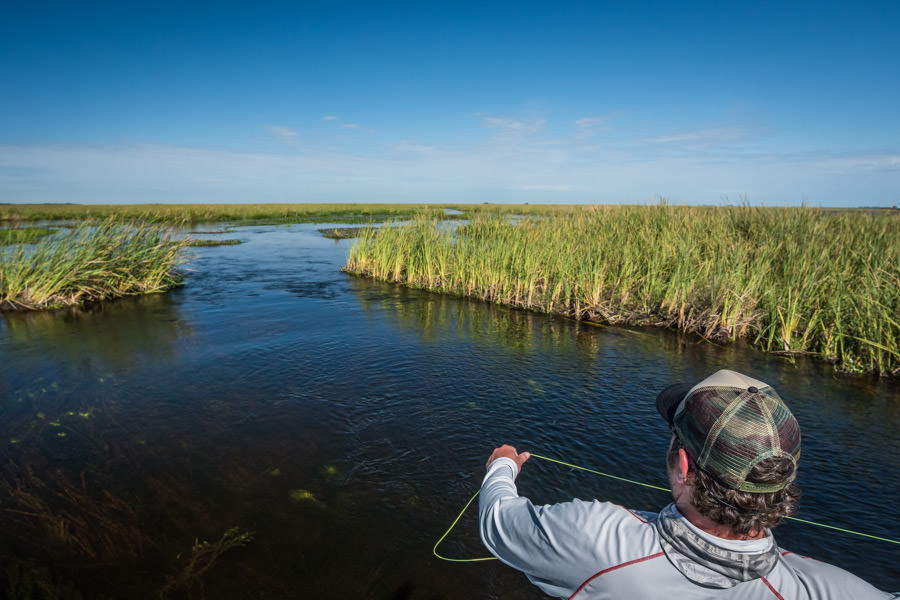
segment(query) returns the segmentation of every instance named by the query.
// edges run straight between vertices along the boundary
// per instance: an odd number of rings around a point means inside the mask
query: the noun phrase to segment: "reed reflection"
[[[25,370],[55,367],[61,369],[73,364],[89,364],[97,371],[127,371],[152,356],[153,360],[171,361],[175,359],[177,341],[192,336],[192,328],[179,315],[178,305],[169,293],[149,295],[90,305],[85,307],[62,309],[54,311],[0,312],[1,342],[25,364],[16,365],[19,369]]]

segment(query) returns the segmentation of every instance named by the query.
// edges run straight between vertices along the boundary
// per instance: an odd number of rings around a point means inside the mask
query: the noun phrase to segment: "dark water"
[[[900,539],[900,517],[895,505],[900,489],[900,386],[895,382],[835,376],[826,365],[794,364],[737,347],[719,347],[665,331],[600,328],[367,281],[338,272],[351,242],[322,239],[313,225],[239,228],[242,246],[197,249],[186,286],[171,293],[104,305],[91,311],[4,315],[0,320],[0,438],[5,448],[0,473],[0,514],[3,591],[44,599],[47,588],[62,598],[151,598],[188,564],[195,540],[215,542],[232,526],[255,533],[251,544],[226,551],[203,575],[170,592],[170,598],[541,598],[522,576],[497,563],[451,564],[432,557],[432,546],[479,484],[491,448],[503,442],[606,472],[664,485],[663,457],[669,437],[652,404],[657,391],[671,381],[699,379],[720,368],[736,368],[774,385],[791,405],[804,428],[802,517]],[[776,531],[781,546],[841,565],[885,589],[900,590],[899,546],[789,522]],[[520,491],[539,503],[596,497],[647,510],[666,504],[666,494],[532,460],[519,480]],[[447,556],[483,556],[472,511],[440,549]]]

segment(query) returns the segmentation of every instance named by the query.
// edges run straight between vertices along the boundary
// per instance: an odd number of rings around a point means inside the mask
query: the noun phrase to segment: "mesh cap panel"
[[[798,422],[773,388],[753,380],[759,387],[730,379],[726,385],[714,385],[723,382],[720,372],[691,389],[678,407],[673,420],[673,426],[680,440],[700,468],[732,489],[758,493],[780,490],[793,480],[800,454],[800,431]],[[773,457],[788,458],[794,466],[793,475],[786,481],[770,484],[755,483],[746,481],[748,474],[760,461]]]

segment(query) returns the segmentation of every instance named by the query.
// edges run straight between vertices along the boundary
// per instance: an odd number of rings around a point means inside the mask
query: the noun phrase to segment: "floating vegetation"
[[[352,247],[345,271],[378,279],[572,318],[614,325],[635,324],[677,328],[719,343],[743,338],[766,352],[789,356],[811,356],[836,364],[841,371],[900,374],[900,211],[831,211],[811,208],[675,207],[663,205],[642,207],[595,206],[549,218],[520,220],[516,225],[499,218],[478,218],[455,236],[438,221],[421,218],[408,225],[381,229],[377,237],[366,232]]]
[[[112,218],[102,221],[86,221],[67,231],[28,246],[19,246],[0,253],[0,310],[29,310],[69,306],[118,297],[163,291],[180,284],[181,276],[177,268],[184,260],[179,253],[185,241],[172,241],[169,230],[159,226]]]
[[[344,227],[340,228],[331,228],[317,229],[324,237],[331,239],[346,239],[355,238],[361,236],[366,228],[362,227]]]
[[[24,228],[0,229],[0,246],[15,244],[30,243],[41,238],[56,233],[51,229],[40,227],[22,227]]]
[[[289,497],[294,501],[318,503],[317,499],[313,493],[307,490],[303,489],[297,489],[289,491]]]
[[[186,244],[187,246],[194,247],[210,247],[215,246],[238,245],[242,243],[242,240],[237,239],[219,240],[209,240],[189,239]]]
[[[195,540],[189,561],[178,575],[170,579],[158,592],[158,596],[163,599],[176,590],[181,590],[193,587],[224,553],[231,549],[244,546],[252,541],[255,534],[251,532],[241,532],[237,526],[226,531],[218,541],[213,543],[206,541],[200,542]]]

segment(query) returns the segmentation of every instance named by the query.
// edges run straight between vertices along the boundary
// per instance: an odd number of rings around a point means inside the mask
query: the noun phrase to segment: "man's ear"
[[[688,474],[690,469],[690,462],[688,456],[683,448],[679,448],[679,465],[678,473],[680,476],[682,481],[687,481]]]

